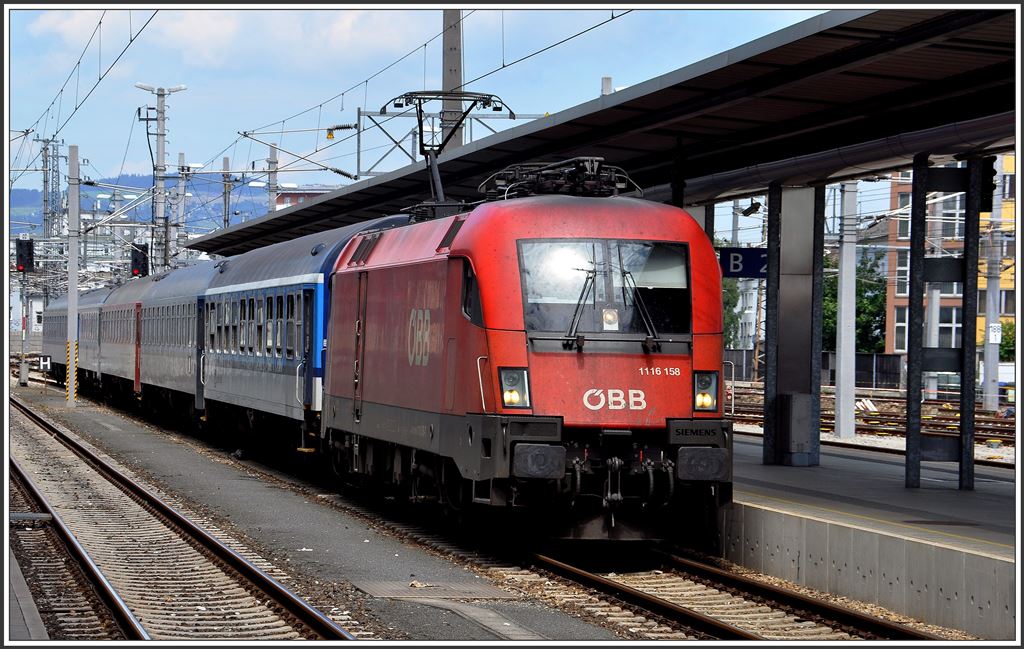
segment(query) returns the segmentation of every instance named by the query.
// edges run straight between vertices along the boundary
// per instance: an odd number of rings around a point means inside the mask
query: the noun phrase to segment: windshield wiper
[[[645,353],[650,353],[660,350],[660,340],[654,325],[653,319],[650,314],[645,305],[630,271],[623,268],[621,271],[624,287],[628,284],[631,288],[635,304],[640,312],[641,318],[647,332],[647,335],[642,344]]]
[[[583,305],[588,294],[595,281],[596,275],[596,270],[592,269],[587,271],[584,284],[574,310],[572,319],[569,327],[565,333],[565,338],[563,341],[563,347],[567,349],[571,349],[575,347],[582,350],[586,338],[582,334],[578,334],[578,330],[582,316]]]

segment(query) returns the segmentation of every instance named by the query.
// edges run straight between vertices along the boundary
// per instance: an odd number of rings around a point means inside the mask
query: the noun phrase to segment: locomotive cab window
[[[468,259],[463,259],[463,268],[462,305],[463,314],[474,324],[483,327],[482,307],[480,298],[479,285],[470,263]]]
[[[533,240],[519,242],[520,271],[522,276],[525,327],[529,331],[564,333],[572,329],[574,318],[579,317],[576,333],[595,334],[649,334],[651,329],[658,335],[691,333],[691,303],[688,247],[682,243],[624,240]]]

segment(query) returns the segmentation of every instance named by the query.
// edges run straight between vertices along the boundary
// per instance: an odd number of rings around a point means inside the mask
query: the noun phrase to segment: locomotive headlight
[[[718,372],[693,372],[694,399],[694,410],[707,411],[713,411],[717,409],[718,376]]]
[[[528,373],[527,368],[499,368],[499,376],[502,392],[503,406],[510,408],[530,408],[530,399]]]
[[[619,317],[617,309],[611,308],[605,308],[602,312],[602,316],[603,330],[608,331],[619,331]]]

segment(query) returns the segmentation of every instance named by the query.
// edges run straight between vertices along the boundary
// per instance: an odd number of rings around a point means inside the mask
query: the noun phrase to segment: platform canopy
[[[957,124],[1004,115],[995,135],[978,143],[978,151],[996,142],[1004,145],[1015,137],[1017,86],[1015,12],[1011,9],[934,9],[833,10],[741,46],[633,86],[442,153],[439,161],[447,198],[475,201],[482,198],[476,188],[488,175],[511,164],[535,160],[557,160],[577,156],[598,156],[625,169],[644,188],[663,186],[675,179],[698,179],[793,159],[813,160],[816,154],[929,129],[948,129],[955,134]],[[419,162],[380,176],[364,179],[301,204],[193,240],[188,247],[221,255],[233,255],[269,244],[395,212],[431,197],[425,164]],[[851,171],[869,176],[873,166],[860,159]],[[821,180],[843,175],[832,168],[821,170]],[[801,183],[815,174],[803,168]]]

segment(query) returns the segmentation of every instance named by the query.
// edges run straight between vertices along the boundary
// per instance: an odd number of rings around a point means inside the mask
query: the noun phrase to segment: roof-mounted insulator
[[[524,163],[510,166],[492,175],[479,185],[478,190],[485,195],[487,200],[499,200],[539,194],[564,194],[580,196],[616,196],[631,185],[643,194],[641,190],[620,167],[605,165],[602,157],[578,157],[563,161],[550,163]]]

